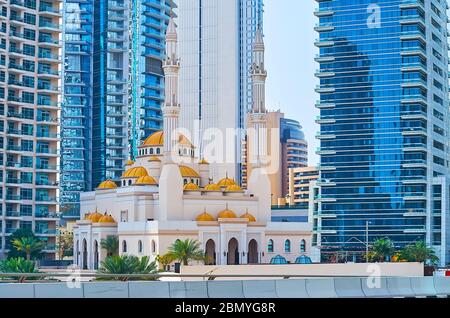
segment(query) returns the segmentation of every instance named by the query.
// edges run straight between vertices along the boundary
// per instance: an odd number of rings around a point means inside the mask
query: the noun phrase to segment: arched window
[[[132,184],[132,180],[129,180],[128,183],[130,187]]]
[[[184,185],[188,184],[188,180],[186,179],[184,179]]]
[[[285,251],[286,253],[290,253],[291,251],[291,242],[290,240],[286,240],[285,243]]]
[[[160,148],[157,148],[156,151],[157,154],[160,154],[161,150],[160,152]]]
[[[301,253],[305,253],[306,251],[306,241],[304,240],[302,240],[300,244],[300,251]]]
[[[138,245],[138,253],[142,253],[143,251],[143,245],[141,240],[139,240]]]
[[[127,244],[125,240],[122,242],[122,251],[123,253],[127,253]]]
[[[268,242],[268,251],[269,253],[273,253],[274,251],[274,243],[272,239],[271,238]]]
[[[151,245],[152,254],[155,254],[156,252],[156,245],[155,241],[152,240]]]
[[[154,149],[152,148],[150,148],[150,154],[153,155],[154,153]]]

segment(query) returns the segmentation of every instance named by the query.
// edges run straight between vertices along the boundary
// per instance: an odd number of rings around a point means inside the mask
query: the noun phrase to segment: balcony
[[[48,5],[40,5],[39,10],[40,14],[44,16],[57,17],[61,17],[62,13],[59,9],[53,7]]]

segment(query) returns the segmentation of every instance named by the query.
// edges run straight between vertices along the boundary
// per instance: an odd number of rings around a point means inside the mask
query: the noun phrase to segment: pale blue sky
[[[266,64],[268,72],[267,89],[267,106],[269,110],[276,110],[280,109],[285,113],[286,117],[298,120],[303,127],[309,146],[309,164],[314,165],[318,163],[318,157],[315,153],[319,143],[314,137],[320,126],[315,123],[315,118],[320,114],[314,106],[318,96],[314,90],[319,81],[313,76],[319,65],[313,60],[317,51],[314,45],[314,41],[317,35],[313,26],[319,21],[313,14],[317,2],[310,0],[265,0],[265,6],[264,27],[266,47]]]

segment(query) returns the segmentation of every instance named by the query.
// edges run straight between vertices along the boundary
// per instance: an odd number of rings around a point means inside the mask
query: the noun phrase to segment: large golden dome
[[[228,206],[225,210],[221,211],[218,215],[218,219],[235,218],[237,218],[237,216],[233,211],[228,209]]]
[[[179,167],[182,177],[187,178],[200,178],[200,175],[193,169],[187,166],[181,166]]]
[[[134,167],[124,172],[124,173],[122,176],[122,178],[138,178],[144,176],[148,176],[148,174],[147,170],[143,167]]]
[[[157,181],[152,177],[147,175],[148,176],[143,176],[138,178],[135,183],[135,185],[157,185]]]
[[[103,190],[108,189],[115,189],[117,188],[117,184],[111,180],[106,180],[99,185],[97,189]]]
[[[163,146],[164,144],[164,135],[163,131],[158,131],[146,138],[142,145],[142,146],[146,147],[150,147]],[[185,136],[183,134],[179,134],[178,141],[179,144],[187,146],[192,146],[192,144],[190,140]]]
[[[163,131],[157,131],[145,139],[145,140],[142,145],[143,146],[163,146],[164,144],[164,142]]]
[[[215,221],[214,217],[205,211],[205,212],[198,216],[196,219],[197,222],[211,222]]]

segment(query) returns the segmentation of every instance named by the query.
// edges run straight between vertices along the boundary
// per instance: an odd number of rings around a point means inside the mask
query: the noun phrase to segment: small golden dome
[[[89,213],[87,213],[84,218],[84,220],[90,220],[90,218],[91,214]]]
[[[209,162],[204,159],[203,159],[198,163],[201,165],[209,165]]]
[[[107,214],[106,212],[99,220],[98,223],[116,223],[116,222],[112,216]]]
[[[93,223],[98,223],[99,221],[103,216],[102,214],[97,211],[96,212],[90,215],[89,220]]]
[[[147,161],[152,162],[161,162],[161,159],[155,156],[153,156]]]
[[[117,188],[117,184],[111,180],[106,180],[99,185],[97,189],[103,190],[106,189],[115,189]]]
[[[199,186],[197,184],[193,183],[189,183],[184,186],[184,191],[196,191],[200,190]]]
[[[197,222],[211,222],[215,221],[214,217],[205,211],[205,212],[198,216],[196,219]]]
[[[235,218],[237,218],[237,216],[233,211],[228,209],[228,205],[227,208],[219,213],[218,215],[218,219]]]
[[[132,166],[135,162],[134,161],[130,159],[130,160],[127,161],[126,166]]]
[[[157,181],[152,177],[147,175],[148,176],[143,176],[138,178],[135,183],[135,185],[157,185]]]
[[[145,139],[145,140],[142,145],[143,146],[163,146],[164,144],[164,142],[163,131],[157,131]]]
[[[221,191],[221,189],[218,185],[214,184],[209,184],[205,186],[204,190],[207,191],[213,191],[217,192]]]
[[[181,166],[179,167],[182,177],[187,178],[200,178],[200,175],[193,169],[189,167],[185,166]]]
[[[236,184],[235,180],[227,177],[223,179],[218,182],[218,186],[222,187],[220,188],[225,188],[229,186],[236,185]]]
[[[122,178],[138,178],[143,176],[147,176],[148,174],[147,170],[143,167],[135,167],[126,171],[122,176]]]
[[[235,185],[231,185],[226,188],[225,191],[228,192],[237,192],[242,191],[241,187],[236,184]]]
[[[248,219],[249,222],[256,222],[256,219],[253,215],[248,212],[245,212],[247,213],[243,215],[239,218]]]

